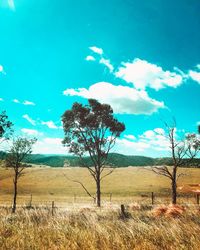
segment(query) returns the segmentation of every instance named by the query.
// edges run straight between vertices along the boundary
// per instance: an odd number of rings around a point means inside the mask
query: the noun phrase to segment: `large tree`
[[[18,181],[22,174],[25,168],[27,168],[29,165],[25,163],[24,162],[28,156],[30,153],[31,155],[33,145],[35,144],[36,140],[35,138],[31,139],[23,138],[24,137],[20,137],[15,140],[14,140],[10,149],[8,152],[6,159],[6,167],[11,168],[14,170],[14,174],[13,183],[14,187],[13,196],[13,201],[12,212],[15,213],[16,209],[16,205],[18,190]]]
[[[101,180],[106,176],[112,172],[112,170],[104,174],[103,173],[106,166],[106,162],[109,153],[115,144],[116,140],[125,129],[125,125],[117,120],[113,115],[113,110],[110,105],[106,104],[100,104],[97,100],[93,99],[88,99],[89,104],[85,106],[79,103],[74,103],[72,109],[66,110],[62,117],[63,127],[65,135],[63,142],[63,144],[69,148],[69,151],[77,156],[79,156],[82,163],[81,165],[87,168],[94,179],[96,184],[96,198],[97,206],[101,206]],[[93,167],[89,166],[84,163],[84,156],[89,154]]]
[[[179,173],[179,168],[183,166],[187,166],[192,163],[192,160],[198,155],[200,148],[200,140],[198,135],[194,134],[185,134],[185,135],[183,139],[178,139],[176,133],[176,129],[175,122],[173,126],[169,126],[165,123],[167,130],[167,132],[166,137],[169,144],[170,153],[171,155],[170,157],[172,161],[172,166],[156,166],[152,167],[153,172],[168,178],[171,182],[171,200],[172,204],[176,204],[177,202],[177,182],[179,178],[183,175],[183,173]]]

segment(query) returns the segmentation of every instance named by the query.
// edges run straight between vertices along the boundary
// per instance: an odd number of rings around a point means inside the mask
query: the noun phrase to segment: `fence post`
[[[121,213],[123,217],[126,217],[125,208],[124,204],[121,204]]]
[[[112,200],[112,193],[110,193],[110,203]]]
[[[199,205],[200,204],[199,200],[200,202],[199,195],[198,193],[196,196],[197,205]]]
[[[54,201],[52,201],[52,216],[54,216],[54,207],[55,209],[54,205]]]
[[[152,205],[154,205],[154,201],[155,195],[154,197],[154,192],[152,192],[151,195],[151,199]]]

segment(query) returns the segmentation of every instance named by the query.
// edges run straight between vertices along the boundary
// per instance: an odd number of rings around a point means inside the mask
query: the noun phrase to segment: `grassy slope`
[[[54,200],[57,201],[72,201],[75,193],[77,197],[86,196],[85,192],[79,184],[67,180],[63,173],[69,178],[82,181],[91,192],[95,194],[95,187],[94,182],[87,169],[79,168],[49,168],[45,167],[41,168],[36,167],[31,169],[27,169],[19,181],[19,201],[26,202],[29,198],[30,194],[33,194],[34,201],[42,202]],[[115,170],[113,174],[105,178],[102,183],[102,195],[108,197],[110,192],[113,194],[113,198],[119,199],[125,197],[137,196],[138,194],[154,192],[161,193],[158,195],[164,194],[169,188],[170,183],[168,179],[164,178],[144,169],[135,167],[129,167],[127,168],[120,168]],[[0,169],[0,202],[3,203],[10,202],[12,193],[12,174],[11,170]],[[187,175],[181,178],[179,184],[195,183],[199,183],[200,169],[184,169],[179,170],[187,174]]]

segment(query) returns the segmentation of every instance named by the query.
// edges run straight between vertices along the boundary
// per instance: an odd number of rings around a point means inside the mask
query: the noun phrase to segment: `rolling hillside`
[[[141,166],[163,165],[172,165],[172,160],[169,158],[154,158],[142,156],[126,155],[114,153],[110,153],[107,161],[107,165],[115,167]],[[82,165],[79,159],[79,158],[75,156],[53,155],[31,154],[33,155],[28,156],[26,160],[26,162],[38,165],[44,165],[52,167],[58,167],[69,166],[73,167]],[[199,159],[194,159],[192,163],[189,165],[193,166],[200,167],[200,159],[198,158]],[[85,157],[84,160],[86,165],[92,166],[92,163],[89,157]],[[5,158],[6,154],[2,152],[0,154],[0,159],[1,159]]]

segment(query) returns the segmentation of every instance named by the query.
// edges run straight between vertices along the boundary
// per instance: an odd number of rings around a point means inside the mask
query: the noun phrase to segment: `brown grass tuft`
[[[159,217],[165,215],[165,214],[167,211],[167,206],[163,205],[162,205],[158,207],[157,206],[154,210],[153,208],[153,214],[155,217]]]
[[[139,210],[141,210],[141,205],[139,203],[133,202],[135,203],[132,203],[127,206],[130,211]]]
[[[158,207],[157,207],[153,210],[153,214],[155,217],[159,217],[163,216],[177,218],[175,217],[179,217],[184,213],[185,209],[183,206],[171,204],[168,206],[163,205]]]
[[[171,217],[176,218],[174,217],[179,217],[184,213],[185,209],[184,207],[179,205],[174,205],[172,204],[168,206],[166,213],[165,212],[166,217]]]

